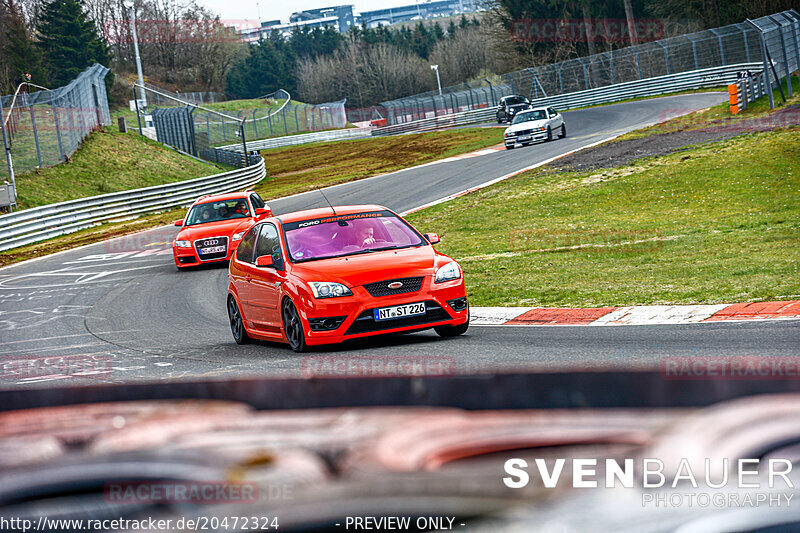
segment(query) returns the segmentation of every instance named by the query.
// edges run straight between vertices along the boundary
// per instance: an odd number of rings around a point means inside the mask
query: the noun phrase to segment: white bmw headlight
[[[316,298],[331,298],[347,296],[353,295],[349,288],[342,284],[331,282],[309,282],[315,297]]]
[[[240,232],[238,232],[232,235],[232,241],[237,241],[241,240],[244,235],[247,231],[248,230],[244,230]]]
[[[191,242],[187,240],[175,240],[174,243],[175,247],[182,248],[191,248]]]
[[[455,261],[451,261],[439,269],[437,271],[435,277],[435,283],[440,283],[457,279],[461,278],[461,270],[459,266]]]
[[[506,132],[505,135],[505,137],[513,137],[515,134],[512,132]]]

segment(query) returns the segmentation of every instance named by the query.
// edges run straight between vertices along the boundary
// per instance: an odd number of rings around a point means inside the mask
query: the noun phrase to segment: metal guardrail
[[[251,141],[246,142],[248,150],[259,150],[317,142],[330,141],[363,137],[367,137],[371,135],[372,128],[349,128],[343,129],[294,135]],[[237,151],[243,150],[241,144],[235,144],[233,145],[221,146],[220,149]]]
[[[207,194],[216,194],[241,190],[260,182],[266,175],[264,160],[259,157],[258,162],[248,167],[214,175],[173,183],[107,194],[42,206],[0,216],[0,251],[10,249],[81,230],[107,221],[127,219],[139,215],[191,204],[197,197]]]
[[[742,110],[747,109],[749,103],[753,103],[759,98],[767,94],[767,82],[765,73],[761,72],[757,74],[746,76],[739,79],[733,84],[736,88],[735,101],[731,97],[730,104],[732,113],[736,114]]]
[[[758,68],[761,63],[741,63],[639,80],[533,100],[532,104],[537,107],[542,106],[553,106],[560,110],[565,110],[594,105],[602,104],[639,97],[653,96],[686,90],[726,85],[735,82],[738,72]],[[495,121],[497,107],[481,109],[440,116],[374,129],[372,135],[392,135],[412,132],[429,131],[464,125]]]

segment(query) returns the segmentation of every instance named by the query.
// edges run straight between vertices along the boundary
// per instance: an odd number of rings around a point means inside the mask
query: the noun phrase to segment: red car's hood
[[[436,253],[432,246],[421,246],[421,247],[375,252],[367,254],[311,261],[294,265],[292,272],[306,281],[327,281],[343,283],[348,286],[353,287],[373,282],[397,278],[433,275],[435,266],[444,264],[450,260],[447,256]]]
[[[185,227],[180,230],[176,239],[193,241],[202,238],[221,236],[230,236],[235,233],[248,228],[255,223],[251,218],[237,218],[237,219],[199,224]]]

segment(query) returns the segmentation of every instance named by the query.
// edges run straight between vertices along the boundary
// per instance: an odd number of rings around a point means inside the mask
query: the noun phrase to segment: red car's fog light
[[[309,324],[312,331],[324,331],[335,330],[343,323],[347,316],[341,316],[339,317],[311,318],[309,318]]]

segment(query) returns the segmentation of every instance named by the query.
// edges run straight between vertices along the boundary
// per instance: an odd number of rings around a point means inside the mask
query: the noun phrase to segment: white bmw
[[[505,130],[504,141],[506,149],[512,149],[517,144],[527,145],[535,141],[542,140],[551,141],[555,133],[560,137],[566,137],[566,126],[562,115],[551,107],[542,107],[528,110],[518,113],[514,118],[510,127]]]

